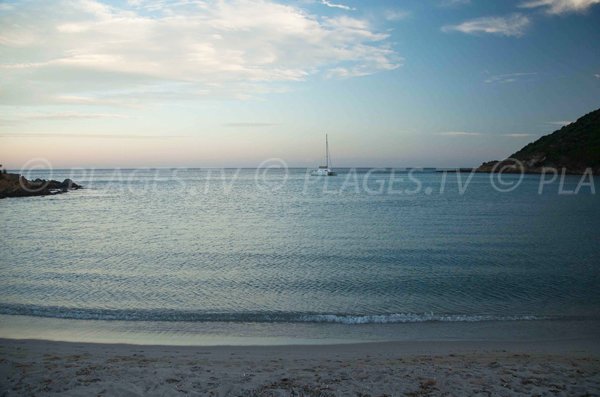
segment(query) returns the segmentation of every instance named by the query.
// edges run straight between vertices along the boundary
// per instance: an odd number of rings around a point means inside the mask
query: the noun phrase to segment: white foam
[[[527,315],[500,316],[488,315],[447,314],[422,313],[398,313],[394,314],[370,315],[345,315],[325,314],[307,315],[302,317],[301,321],[310,322],[338,323],[345,324],[377,324],[400,323],[435,322],[469,322],[492,321],[511,321],[538,320],[543,318],[537,316]]]

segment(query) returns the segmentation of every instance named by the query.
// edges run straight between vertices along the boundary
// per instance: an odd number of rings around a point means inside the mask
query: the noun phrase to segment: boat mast
[[[328,170],[329,166],[329,158],[328,141],[328,136],[326,133],[326,167]]]

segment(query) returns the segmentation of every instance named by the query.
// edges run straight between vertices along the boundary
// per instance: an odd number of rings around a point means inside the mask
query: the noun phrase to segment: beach
[[[600,107],[600,0],[416,1],[286,0],[0,0],[0,396],[210,396],[215,397],[600,396]]]
[[[596,194],[556,195],[560,182],[546,186],[540,195],[538,177],[505,176],[520,188],[502,195],[491,187],[487,175],[475,174],[464,193],[453,177],[433,172],[420,173],[424,194],[395,194],[396,189],[414,189],[407,173],[401,183],[391,171],[378,174],[344,169],[331,181],[306,179],[306,169],[278,170],[259,180],[272,187],[285,180],[283,188],[267,194],[257,182],[255,170],[224,170],[217,181],[214,170],[199,169],[175,170],[137,171],[118,181],[113,168],[91,174],[37,173],[31,179],[75,180],[86,188],[40,200],[25,198],[3,200],[1,227],[4,247],[0,264],[0,396],[61,395],[343,396],[466,395],[600,395],[600,301],[596,230],[600,220]],[[352,175],[375,186],[370,174],[393,184],[394,190],[380,195],[348,189],[345,181]],[[575,189],[579,178],[567,178],[566,188]]]
[[[600,391],[600,344],[594,339],[568,339],[536,342],[450,341],[387,342],[327,345],[249,346],[170,346],[80,343],[0,339],[0,394],[4,396],[31,395],[132,395],[284,396],[341,396],[510,395],[598,395]]]

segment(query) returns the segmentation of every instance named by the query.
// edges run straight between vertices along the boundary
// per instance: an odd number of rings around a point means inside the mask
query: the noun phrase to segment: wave
[[[545,318],[529,315],[521,315],[501,316],[495,315],[449,314],[419,313],[395,313],[391,314],[371,315],[348,315],[326,314],[318,314],[306,315],[301,318],[305,322],[333,323],[350,324],[383,324],[406,323],[431,322],[470,322],[493,321],[512,321],[539,320]]]
[[[0,308],[0,314],[9,315],[19,315],[66,319],[118,321],[153,321],[176,322],[232,322],[265,323],[326,323],[351,325],[368,324],[388,324],[434,322],[471,322],[494,321],[523,321],[549,319],[546,317],[527,315],[454,314],[416,313],[368,314],[339,314],[288,312],[211,312],[157,309],[110,309],[76,308],[53,306],[45,306],[14,304],[2,304]]]

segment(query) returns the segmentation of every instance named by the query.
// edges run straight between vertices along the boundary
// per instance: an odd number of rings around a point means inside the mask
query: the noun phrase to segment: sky
[[[306,0],[290,1],[268,0],[159,0],[99,1],[90,0],[24,1],[0,0],[0,164],[15,170],[40,161],[59,167],[257,167],[266,159],[280,158],[290,166],[311,167],[322,163],[325,133],[329,135],[333,166],[344,167],[403,167],[407,166],[470,167],[489,160],[505,158],[526,144],[600,107],[600,0]]]

